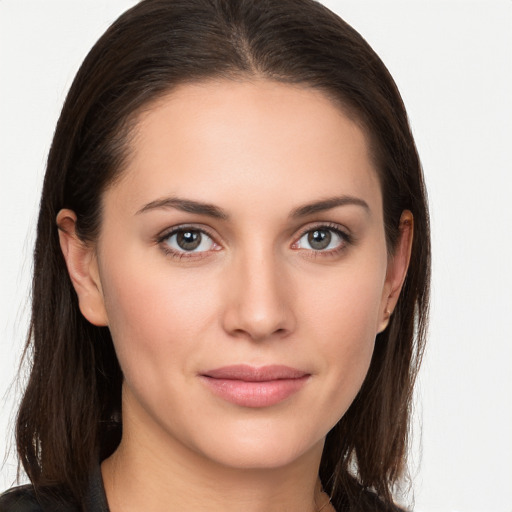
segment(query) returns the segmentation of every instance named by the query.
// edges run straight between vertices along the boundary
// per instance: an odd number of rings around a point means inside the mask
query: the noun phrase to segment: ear
[[[80,310],[84,317],[92,324],[98,326],[107,326],[108,322],[104,301],[95,249],[92,245],[82,241],[76,234],[76,215],[72,210],[64,209],[58,212],[56,220],[59,231],[60,246],[65,260],[70,278],[78,297]]]
[[[408,210],[404,210],[401,216],[399,226],[399,239],[393,255],[389,259],[379,315],[379,322],[377,328],[377,333],[384,331],[389,323],[391,316],[396,305],[406,277],[411,255],[413,236],[414,219],[412,213]]]

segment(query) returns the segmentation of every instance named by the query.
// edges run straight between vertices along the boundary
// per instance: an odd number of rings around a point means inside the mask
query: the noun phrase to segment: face
[[[278,467],[321,447],[327,433],[344,414],[362,385],[395,281],[400,280],[388,258],[383,223],[381,190],[362,130],[320,91],[264,81],[248,82],[221,81],[179,87],[141,116],[133,140],[131,157],[121,179],[104,193],[102,229],[91,260],[93,290],[88,294],[77,287],[82,311],[94,324],[108,323],[124,375],[123,421],[131,433],[230,467]]]

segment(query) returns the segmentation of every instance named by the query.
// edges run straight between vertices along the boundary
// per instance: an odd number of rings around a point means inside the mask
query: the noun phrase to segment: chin
[[[253,432],[247,431],[227,433],[221,437],[221,442],[210,437],[208,443],[197,447],[203,456],[225,467],[242,470],[275,469],[285,467],[303,458],[316,457],[320,460],[324,444],[325,436],[304,436],[305,432],[299,432],[298,427],[287,429],[286,433],[279,429],[272,429],[270,425]]]

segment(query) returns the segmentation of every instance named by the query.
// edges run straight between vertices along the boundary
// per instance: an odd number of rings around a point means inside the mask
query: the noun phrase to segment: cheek
[[[321,398],[324,409],[329,411],[332,427],[346,411],[357,394],[366,376],[371,360],[374,348],[386,267],[381,260],[374,260],[361,265],[341,269],[338,275],[331,275],[329,281],[324,283],[316,282],[315,293],[309,293],[308,305],[304,304],[304,318],[309,318],[308,333],[317,342],[316,350],[321,356],[322,370],[326,377],[325,393]]]
[[[170,275],[168,268],[162,268],[161,263],[152,265],[150,259],[146,258],[143,264],[135,257],[125,258],[122,263],[105,269],[104,275],[109,277],[102,281],[109,326],[120,363],[126,376],[150,371],[153,375],[155,367],[165,365],[179,367],[187,364],[190,360],[183,356],[198,349],[206,329],[216,316],[212,308],[216,303],[212,298],[214,291],[211,286],[204,286],[199,276],[180,279],[178,275]]]
[[[304,313],[309,316],[317,329],[324,334],[323,339],[337,338],[342,345],[375,338],[385,280],[386,270],[385,256],[382,258],[371,258],[341,266],[334,272],[329,272],[319,278],[313,279],[309,278],[304,281],[302,289],[296,293],[306,301],[303,305]]]

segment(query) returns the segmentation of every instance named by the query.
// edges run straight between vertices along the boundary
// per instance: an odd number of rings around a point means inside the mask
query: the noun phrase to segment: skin
[[[325,436],[344,414],[360,388],[370,364],[376,334],[385,328],[398,298],[408,265],[412,235],[412,215],[402,214],[400,242],[390,257],[385,242],[381,190],[363,131],[322,93],[305,87],[258,81],[215,81],[179,87],[144,112],[138,122],[129,161],[121,180],[104,192],[101,234],[95,244],[86,245],[77,238],[74,229],[76,217],[71,210],[62,210],[57,218],[63,253],[85,317],[95,325],[109,325],[123,373],[123,438],[118,451],[101,465],[111,512],[179,510],[268,512],[330,510],[317,478]],[[243,407],[213,394],[199,376],[210,369],[242,363],[258,367],[278,363],[302,370],[310,376],[299,391],[269,407]],[[170,229],[183,225],[208,233],[196,252],[180,251],[176,236],[164,238]],[[155,201],[180,198],[216,206],[226,218],[183,211],[175,204],[155,208]],[[298,212],[305,205],[336,197],[351,201],[314,212]],[[317,229],[332,239],[327,249],[313,248],[307,235]]]

